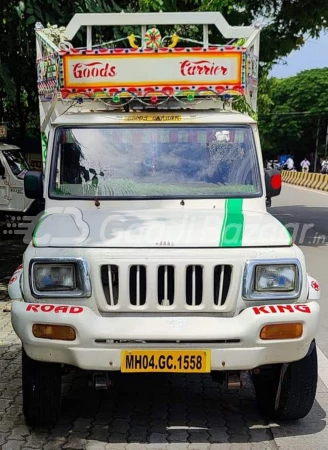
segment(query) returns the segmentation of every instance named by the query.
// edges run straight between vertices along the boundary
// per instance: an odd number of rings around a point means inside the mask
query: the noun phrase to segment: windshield
[[[259,195],[261,191],[259,172],[252,131],[248,126],[229,127],[217,126],[196,127],[180,126],[159,127],[147,125],[127,128],[122,126],[115,128],[57,128],[55,149],[56,167],[54,171],[50,192],[52,196],[99,197],[122,198],[207,198],[223,196],[252,196]]]
[[[29,169],[29,165],[21,153],[17,151],[3,151],[3,153],[12,172],[17,178],[22,179],[23,179],[26,173]]]

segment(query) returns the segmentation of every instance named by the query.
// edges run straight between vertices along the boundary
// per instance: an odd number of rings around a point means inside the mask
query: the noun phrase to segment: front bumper
[[[319,320],[320,308],[318,302],[311,302],[304,305],[288,305],[252,307],[246,309],[236,317],[182,316],[174,315],[156,316],[138,315],[102,317],[86,307],[44,304],[31,304],[15,301],[12,306],[12,323],[15,331],[21,340],[28,356],[38,361],[58,362],[75,366],[88,370],[121,370],[121,350],[125,349],[211,349],[211,370],[248,370],[267,364],[291,362],[301,359],[306,355],[310,345],[316,334]],[[300,339],[264,341],[260,339],[260,331],[265,324],[299,322],[303,324],[303,335]],[[76,329],[76,340],[72,342],[35,338],[32,333],[32,327],[34,323],[45,324],[69,325]]]

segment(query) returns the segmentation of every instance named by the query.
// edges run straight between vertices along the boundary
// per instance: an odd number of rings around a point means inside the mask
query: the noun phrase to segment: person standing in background
[[[293,156],[289,156],[287,160],[286,161],[285,166],[286,164],[287,170],[288,170],[292,171],[294,168],[294,161],[292,157]]]
[[[326,158],[321,161],[321,173],[324,174],[328,174],[328,159]]]
[[[307,158],[304,158],[300,165],[303,173],[304,171],[305,173],[309,172],[310,164],[310,163]]]

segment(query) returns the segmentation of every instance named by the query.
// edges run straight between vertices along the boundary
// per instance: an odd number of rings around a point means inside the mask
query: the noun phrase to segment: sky
[[[273,77],[283,78],[295,75],[301,71],[311,69],[328,67],[328,33],[322,32],[319,39],[317,40],[309,38],[301,49],[293,52],[279,64],[274,67],[271,73]]]

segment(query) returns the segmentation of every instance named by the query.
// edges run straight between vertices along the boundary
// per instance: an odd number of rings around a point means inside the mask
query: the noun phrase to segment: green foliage
[[[260,16],[267,25],[262,31],[261,40],[261,73],[281,57],[285,56],[304,42],[303,35],[318,36],[321,29],[327,28],[328,6],[327,0],[296,0],[290,1],[274,0],[135,0],[131,2],[113,0],[2,0],[0,8],[0,120],[4,119],[11,128],[19,128],[22,138],[27,129],[37,129],[39,120],[36,87],[34,23],[40,22],[45,26],[49,24],[58,26],[57,30],[66,25],[75,13],[92,12],[98,13],[144,11],[221,11],[231,25],[253,24]],[[104,30],[104,28],[95,30],[94,36],[101,42],[112,39],[118,39],[134,31],[131,26],[123,29]],[[263,82],[259,98],[262,112],[268,111],[273,105]],[[211,42],[222,42],[222,37],[211,29]],[[202,31],[196,27],[188,27],[196,39]],[[80,44],[84,35],[79,33],[77,41],[73,44]],[[186,27],[182,27],[179,32],[183,33]],[[241,103],[240,108],[244,107]]]
[[[264,89],[266,98],[262,97],[259,106],[259,124],[261,132],[262,146],[263,151],[272,151],[276,153],[310,153],[315,151],[318,118],[320,118],[320,142],[324,142],[328,113],[328,68],[304,71],[293,77],[282,79],[262,79],[260,91]]]
[[[63,31],[62,26],[66,26],[71,17],[77,12],[114,12],[116,3],[112,2],[114,6],[109,6],[107,0],[77,0],[73,2],[64,0],[8,0],[1,2],[0,15],[0,101],[0,118],[7,122],[9,129],[19,129],[22,140],[28,128],[38,133],[39,119],[35,64],[36,56],[34,26],[36,22],[40,22],[45,26],[49,24],[59,26],[56,28],[48,28],[48,33],[54,35],[58,42],[63,38]]]
[[[328,14],[328,4],[327,0],[292,0],[198,0],[199,7],[204,11],[221,11],[231,25],[246,25],[254,23],[264,26],[261,35],[261,62],[271,65],[280,58],[286,56],[293,50],[300,47],[304,42],[304,36],[318,37],[321,30],[327,28]]]

